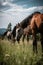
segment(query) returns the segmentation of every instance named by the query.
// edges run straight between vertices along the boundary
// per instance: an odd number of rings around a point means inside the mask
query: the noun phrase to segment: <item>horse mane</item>
[[[16,34],[16,27],[15,25],[12,31],[13,36],[17,35]]]
[[[41,12],[37,11],[32,14],[35,15],[36,13],[41,14]]]
[[[36,13],[41,14],[39,11],[37,11],[33,13],[27,17],[22,21],[20,23],[21,27],[23,28],[27,27],[28,24],[30,24],[30,21],[34,14],[35,16]]]
[[[28,24],[33,15],[32,14],[30,15],[24,19],[24,20],[20,22],[22,28],[28,27],[27,26]]]

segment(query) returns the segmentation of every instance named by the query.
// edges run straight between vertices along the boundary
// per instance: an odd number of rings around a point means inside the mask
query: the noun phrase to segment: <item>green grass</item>
[[[0,64],[3,60],[3,65],[43,65],[43,60],[41,50],[41,45],[39,41],[38,44],[38,54],[35,54],[35,52],[33,56],[33,50],[32,41],[31,39],[28,44],[26,41],[27,40],[25,40],[24,44],[21,40],[19,45],[17,42],[15,43],[11,41],[9,41],[5,39],[6,40],[0,40]]]

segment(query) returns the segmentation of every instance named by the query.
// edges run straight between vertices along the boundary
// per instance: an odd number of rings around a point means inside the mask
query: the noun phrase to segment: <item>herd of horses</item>
[[[37,53],[37,38],[36,40],[37,35],[36,37],[37,33],[40,33],[41,39],[40,38],[41,42],[42,52],[43,54],[43,14],[37,11],[38,12],[35,12],[30,15],[21,22],[19,23],[15,26],[14,27],[11,33],[10,31],[8,37],[9,38],[11,39],[12,38],[16,41],[18,41],[18,44],[20,40],[23,35],[22,41],[24,42],[24,39],[26,35],[27,37],[27,41],[29,41],[29,35],[32,35],[33,39],[33,51]],[[7,31],[3,34],[3,38],[7,33],[8,31]]]

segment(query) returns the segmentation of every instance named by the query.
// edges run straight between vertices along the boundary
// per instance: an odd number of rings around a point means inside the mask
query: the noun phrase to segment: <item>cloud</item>
[[[35,9],[36,9],[36,7],[28,8],[28,9],[20,7],[21,6],[16,6],[16,4],[14,8],[13,6],[13,8],[6,11],[7,12],[16,12],[14,11],[18,12],[22,12],[31,11]]]
[[[8,2],[13,0],[4,0],[6,1],[2,3],[2,7],[3,6],[9,6],[11,7],[7,9],[8,8],[6,7],[6,11],[5,9],[4,12],[25,12],[36,11],[34,10],[38,11],[36,10],[42,10],[43,8],[43,6],[37,6],[28,8],[24,8],[26,5],[21,6],[16,4],[12,4],[11,2]]]
[[[12,23],[12,27],[14,27],[14,25],[15,25],[19,22],[20,22],[33,12],[36,11],[38,11],[43,10],[43,6],[37,6],[28,8],[24,8],[24,6],[20,6],[16,4],[13,4],[8,2],[4,2],[3,5],[4,6],[8,5],[12,8],[10,8],[6,10],[2,10],[4,14],[5,15],[1,14],[1,16],[3,16],[1,20],[1,24],[0,27],[5,27],[5,29],[10,21]]]
[[[36,10],[43,10],[43,6],[38,6],[37,8],[36,6]]]
[[[20,6],[16,4],[12,4],[10,3],[8,4],[12,7],[9,9],[2,12],[4,12],[10,15],[14,16],[18,15],[17,16],[19,15],[19,17],[22,13],[22,17],[24,13],[24,16],[27,12],[28,13],[27,16],[31,14],[31,13],[35,11],[39,11],[43,9],[43,6],[38,6],[27,8],[22,7],[24,6]]]
[[[3,3],[3,5],[7,5],[6,4],[10,6],[11,8],[7,10],[4,11],[7,12],[25,12],[36,11],[34,10],[38,11],[36,10],[42,10],[43,8],[43,6],[37,6],[28,8],[24,8],[24,4],[23,6],[16,5],[18,4],[13,4],[8,2],[4,2],[6,3]]]
[[[3,2],[2,5],[4,6],[8,5],[8,2]]]

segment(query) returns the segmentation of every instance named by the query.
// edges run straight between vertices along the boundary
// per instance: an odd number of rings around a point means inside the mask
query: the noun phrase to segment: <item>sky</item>
[[[12,29],[18,22],[20,22],[32,13],[36,11],[39,11],[43,13],[43,0],[0,0],[0,28],[7,28],[7,26],[11,21],[12,25]]]

